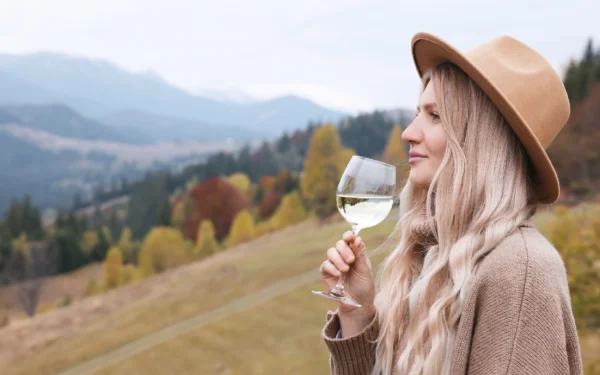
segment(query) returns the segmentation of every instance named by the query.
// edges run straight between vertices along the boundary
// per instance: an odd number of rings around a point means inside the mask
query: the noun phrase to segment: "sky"
[[[376,109],[415,108],[418,98],[419,82],[410,51],[410,41],[415,32],[426,31],[441,37],[463,52],[499,35],[511,35],[539,51],[560,74],[570,59],[580,57],[587,40],[590,36],[600,47],[600,29],[597,25],[600,12],[600,1],[540,1],[506,0],[499,2],[468,1],[292,0],[214,0],[210,1],[150,0],[0,0],[0,53],[60,52],[76,56],[107,60],[130,72],[138,73],[151,71],[178,87],[197,93],[224,91],[261,99],[290,94],[303,96],[328,107],[352,113]]]

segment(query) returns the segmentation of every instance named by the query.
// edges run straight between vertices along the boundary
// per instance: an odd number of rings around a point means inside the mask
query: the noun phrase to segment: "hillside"
[[[193,366],[195,373],[209,373],[221,367],[223,372],[238,373],[245,366],[262,364],[266,373],[283,373],[301,367],[314,369],[306,373],[326,373],[326,349],[320,341],[319,332],[328,309],[334,307],[333,302],[311,295],[310,289],[321,288],[317,270],[327,250],[349,226],[336,216],[331,224],[323,226],[313,219],[225,251],[211,258],[172,270],[106,294],[87,298],[68,307],[41,315],[30,321],[18,321],[1,331],[0,347],[12,349],[0,351],[0,366],[4,369],[3,374],[49,374],[66,369],[87,359],[189,318],[217,311],[219,316],[213,316],[201,330],[188,329],[189,333],[170,339],[156,347],[170,356],[169,365],[180,369],[179,373],[186,373]],[[162,355],[149,359],[156,352],[154,348],[107,369],[107,373],[164,373],[166,362]],[[260,291],[308,272],[315,275],[299,285],[290,284],[288,292],[257,305],[247,300],[247,307],[231,304],[245,296],[261,296]],[[395,222],[387,221],[361,233],[366,243],[374,247],[385,239]],[[291,357],[284,362],[280,359],[298,351],[311,354]],[[141,366],[138,358],[141,354],[146,365]],[[222,306],[228,306],[233,315],[228,314]],[[32,346],[36,346],[36,356],[30,353]],[[169,352],[174,349],[179,352],[175,356]],[[233,339],[234,331],[241,339]]]
[[[327,351],[319,336],[328,310],[335,309],[335,303],[312,295],[310,291],[323,289],[317,270],[327,249],[336,242],[349,225],[334,214],[333,221],[324,225],[312,219],[225,251],[205,260],[177,268],[102,295],[86,298],[68,307],[38,316],[32,320],[15,322],[0,332],[0,365],[4,370],[3,374],[54,374],[67,375],[87,373],[104,374],[163,374],[174,370],[178,373],[216,373],[239,374],[287,373],[328,374]],[[394,209],[382,224],[362,231],[361,236],[372,251],[385,240],[395,224],[397,213]],[[584,360],[594,358],[594,350],[600,346],[599,336],[587,335],[582,338]],[[548,213],[540,212],[533,220],[539,225],[548,219]],[[384,254],[371,254],[374,270]]]

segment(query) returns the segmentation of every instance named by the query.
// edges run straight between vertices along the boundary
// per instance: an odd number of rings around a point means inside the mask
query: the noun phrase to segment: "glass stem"
[[[346,275],[349,271],[347,272],[342,274],[338,281],[336,285],[331,291],[331,293],[340,296],[346,296],[344,285]],[[355,236],[357,236],[360,230],[357,223],[353,223],[352,226],[352,231]],[[351,248],[354,245],[350,245]]]

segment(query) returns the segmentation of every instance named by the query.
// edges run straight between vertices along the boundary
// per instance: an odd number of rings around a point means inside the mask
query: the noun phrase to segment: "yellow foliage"
[[[122,274],[123,262],[123,258],[121,250],[117,246],[111,247],[106,256],[103,266],[104,286],[106,290],[118,287],[123,283]]]
[[[98,235],[96,231],[87,231],[83,233],[83,234],[80,245],[83,252],[87,255],[89,255],[93,249],[98,243]]]
[[[255,233],[256,237],[262,236],[262,235],[273,232],[279,229],[279,227],[273,217],[272,218],[266,221],[258,223],[256,227],[256,231]]]
[[[254,238],[256,234],[255,224],[251,214],[246,210],[244,210],[239,212],[234,221],[232,225],[231,231],[229,235],[228,242],[228,246],[233,246],[240,243],[248,241]]]
[[[105,237],[109,244],[113,245],[114,244],[114,240],[111,232],[107,226],[103,226],[102,229],[102,231]]]
[[[19,237],[12,240],[12,248],[17,251],[21,253],[27,259],[29,259],[31,248],[27,239],[27,237],[25,233],[21,233]]]
[[[185,241],[180,231],[174,228],[168,227],[154,227],[145,238],[138,254],[138,263],[143,277],[164,271],[166,269],[185,263],[188,259],[186,248]]]
[[[129,227],[125,226],[122,230],[118,244],[119,249],[123,252],[124,263],[131,263],[134,261],[133,256],[134,256],[133,251],[134,249],[133,244],[131,241],[132,233]]]
[[[559,205],[553,209],[554,216],[544,222],[539,228],[549,241],[555,246],[562,256],[566,268],[573,311],[579,329],[594,328],[600,328],[600,207],[596,206],[587,210],[580,209],[576,210]]]
[[[251,185],[250,180],[246,174],[242,173],[235,173],[230,176],[226,178],[227,182],[228,182],[233,185],[241,192],[245,194],[247,193],[250,186]]]
[[[325,125],[318,128],[314,133],[311,139],[304,164],[304,168],[300,186],[302,194],[311,204],[319,216],[324,217],[332,213],[336,210],[336,205],[335,194],[338,183],[350,159],[354,153],[349,149],[343,147],[337,130],[333,125]]]
[[[273,216],[279,228],[283,228],[287,226],[295,224],[305,219],[307,215],[298,192],[295,191],[284,196],[280,205]]]
[[[140,269],[135,266],[131,264],[126,264],[122,269],[122,278],[123,284],[126,284],[131,282],[135,282],[143,279]]]
[[[389,136],[388,141],[383,154],[383,161],[387,163],[395,165],[400,163],[404,163],[408,160],[406,151],[403,144],[402,138],[402,130],[399,125],[395,125],[392,130]],[[410,165],[406,164],[396,165],[396,191],[401,190],[403,182],[408,176],[410,169]]]
[[[197,237],[196,245],[194,249],[194,253],[196,258],[200,258],[204,257],[209,256],[218,252],[219,248],[218,244],[215,238],[215,229],[213,225],[211,220],[203,220],[199,226]]]

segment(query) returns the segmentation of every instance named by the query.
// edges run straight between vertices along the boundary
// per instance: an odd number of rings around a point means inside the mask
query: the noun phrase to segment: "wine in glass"
[[[387,217],[393,205],[396,180],[396,167],[383,162],[355,155],[350,160],[337,187],[336,196],[338,210],[344,218],[352,227],[352,231],[356,236],[361,229],[377,225]],[[335,287],[330,291],[312,291],[314,294],[353,306],[362,307],[359,303],[346,294],[344,287],[344,281],[346,273],[343,273]]]

